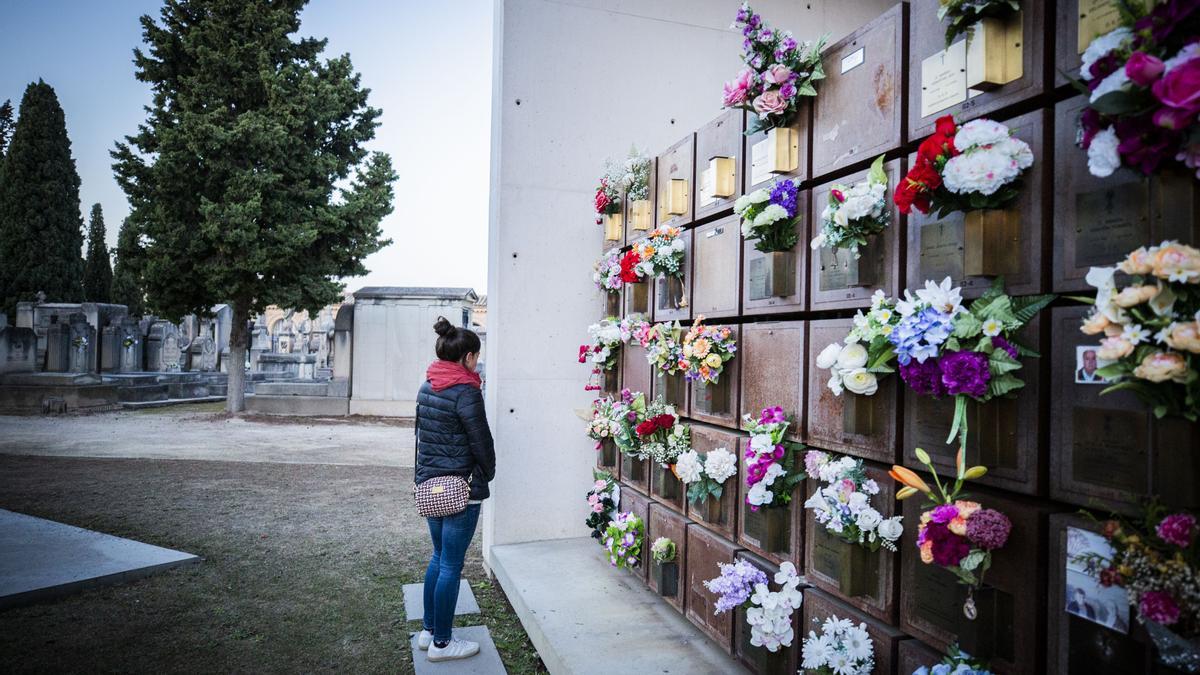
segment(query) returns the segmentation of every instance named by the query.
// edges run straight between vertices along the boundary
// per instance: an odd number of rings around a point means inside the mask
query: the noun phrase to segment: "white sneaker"
[[[475,642],[457,639],[453,639],[444,647],[439,648],[436,644],[429,647],[427,659],[431,662],[436,662],[467,658],[473,656],[479,652],[479,644]]]
[[[433,641],[433,637],[431,632],[423,629],[418,636],[417,643],[418,649],[423,651],[428,650]]]

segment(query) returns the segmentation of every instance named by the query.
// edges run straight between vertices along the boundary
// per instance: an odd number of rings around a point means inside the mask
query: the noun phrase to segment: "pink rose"
[[[1184,129],[1196,120],[1197,115],[1197,111],[1193,109],[1184,109],[1168,107],[1165,106],[1153,112],[1152,121],[1154,125],[1167,129],[1174,130],[1180,130]]]
[[[780,114],[787,110],[788,104],[786,99],[780,94],[778,90],[768,90],[763,93],[754,99],[753,104],[754,109],[760,116],[765,115]]]
[[[1152,85],[1152,92],[1163,104],[1175,108],[1194,110],[1200,106],[1200,58],[1195,58],[1173,68]]]
[[[753,82],[753,71],[747,68],[740,71],[733,81],[725,83],[724,88],[723,101],[725,107],[733,107],[746,101]]]
[[[773,64],[763,74],[764,81],[770,84],[778,85],[782,85],[789,81],[792,75],[792,71],[786,66],[779,64]]]
[[[1133,53],[1125,65],[1126,75],[1136,84],[1143,87],[1148,87],[1159,78],[1165,68],[1164,63],[1156,57],[1140,51]]]

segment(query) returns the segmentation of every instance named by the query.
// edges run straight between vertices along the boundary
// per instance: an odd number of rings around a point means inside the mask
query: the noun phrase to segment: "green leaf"
[[[817,92],[811,82],[806,81],[797,88],[798,95],[807,96],[816,96]],[[815,77],[814,75],[814,79],[821,79]]]
[[[1020,379],[1010,374],[1006,374],[990,379],[988,386],[988,397],[991,398],[1001,397],[1025,386],[1025,383]]]
[[[868,175],[869,182],[877,184],[887,184],[887,175],[883,168],[884,159],[884,155],[879,155],[872,163]]]
[[[959,562],[959,567],[968,572],[973,572],[983,561],[986,557],[986,552],[979,550],[975,550],[970,553]]]
[[[1102,95],[1089,105],[1101,114],[1117,116],[1133,113],[1143,108],[1145,104],[1142,98],[1124,90],[1118,90]]]
[[[972,312],[963,312],[954,319],[954,325],[953,336],[960,338],[970,338],[980,333],[982,329],[982,323],[978,317]]]
[[[1052,294],[1043,294],[1045,295],[1025,296],[1013,299],[1012,303],[1013,309],[1013,315],[1017,321],[1023,325],[1029,323],[1037,313],[1047,306],[1052,303],[1056,296]]]

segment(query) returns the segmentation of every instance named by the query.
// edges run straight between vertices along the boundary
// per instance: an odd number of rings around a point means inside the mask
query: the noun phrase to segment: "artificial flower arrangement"
[[[594,194],[594,206],[596,214],[596,223],[601,225],[604,216],[611,216],[621,212],[621,190],[626,181],[626,174],[625,167],[608,159],[604,165],[604,170]]]
[[[637,422],[634,428],[636,438],[634,450],[630,454],[642,459],[649,459],[666,467],[673,466],[680,453],[691,449],[689,426],[682,424],[672,405],[666,404],[660,397],[646,404],[643,411],[637,411],[636,400],[633,409],[638,413]]]
[[[889,339],[901,317],[895,310],[897,301],[887,298],[881,290],[876,290],[872,297],[870,310],[865,314],[860,310],[856,312],[851,329],[841,344],[835,342],[828,345],[818,354],[815,363],[816,367],[832,371],[827,386],[837,397],[845,391],[858,395],[871,396],[878,391],[878,378],[894,372],[894,368],[889,364],[895,359],[895,352]]]
[[[631,512],[620,512],[609,523],[605,531],[604,545],[608,551],[611,566],[621,568],[632,569],[638,565],[645,532],[644,524],[641,518]]]
[[[588,327],[588,333],[591,338],[591,342],[580,346],[578,355],[579,363],[592,363],[602,371],[609,371],[616,367],[620,347],[631,338],[630,326],[633,318],[626,320],[610,316]]]
[[[986,18],[1007,18],[1020,10],[1019,0],[939,0],[937,18],[941,21],[947,21],[945,46],[949,47],[959,35],[968,32],[973,25]]]
[[[751,627],[751,644],[756,647],[764,647],[771,652],[776,652],[782,647],[791,646],[794,636],[791,617],[794,611],[801,606],[803,597],[799,587],[801,579],[793,563],[783,562],[774,576],[774,582],[781,587],[779,591],[770,591],[767,574],[747,561],[739,560],[734,563],[719,563],[720,577],[704,581],[705,587],[718,596],[715,605],[715,613],[719,614],[740,607],[745,608],[747,624]]]
[[[676,473],[681,482],[688,486],[688,500],[694,504],[699,504],[710,498],[718,500],[722,497],[725,481],[737,474],[737,459],[735,454],[722,447],[710,451],[702,456],[692,450],[685,451],[678,456],[675,467]]]
[[[677,546],[670,538],[664,537],[659,537],[652,543],[651,550],[652,557],[654,561],[660,564],[667,564],[675,561],[677,556]]]
[[[599,290],[609,293],[619,293],[627,282],[626,279],[630,277],[626,272],[622,262],[626,254],[622,253],[619,248],[614,248],[603,255],[593,266],[593,281]],[[631,272],[636,282],[636,274]]]
[[[737,347],[730,328],[726,326],[703,326],[704,315],[699,315],[682,339],[679,364],[684,373],[685,379],[706,384],[714,384],[718,382],[725,364],[735,356]]]
[[[1032,151],[1027,143],[1014,137],[1006,125],[987,119],[976,119],[959,126],[950,115],[937,119],[935,132],[920,144],[914,164],[895,191],[894,201],[901,213],[908,214],[915,208],[922,213],[938,212],[940,218],[952,212],[1004,208],[1018,197],[1022,173],[1034,163]]]
[[[947,444],[959,435],[959,444],[965,446],[967,441],[967,400],[985,403],[996,397],[1009,397],[1025,383],[1014,373],[1022,367],[1018,356],[1038,356],[1035,352],[1017,344],[1013,335],[1054,299],[1053,295],[1010,297],[1003,292],[1003,280],[999,278],[968,308],[962,305],[961,289],[953,286],[947,276],[940,285],[930,281],[913,296],[906,288],[904,299],[897,302],[895,308],[900,317],[889,338],[897,357],[901,378],[917,394],[938,397],[949,395],[955,397],[955,412]]]
[[[652,167],[652,159],[644,153],[639,151],[636,147],[632,147],[625,163],[625,183],[627,194],[627,199],[631,202],[646,200],[650,199],[649,190],[650,175]]]
[[[821,214],[821,232],[809,243],[813,251],[825,247],[835,250],[846,249],[857,259],[861,256],[859,248],[867,246],[869,237],[881,233],[890,223],[890,214],[887,210],[886,194],[888,185],[887,176],[883,168],[884,156],[881,155],[872,163],[867,178],[851,186],[835,184],[831,187],[828,202]]]
[[[786,178],[778,180],[769,188],[761,188],[739,198],[734,203],[733,211],[741,219],[741,231],[746,241],[754,241],[755,249],[763,253],[784,252],[791,250],[800,238],[796,227],[798,220],[798,181]]]
[[[873,644],[864,622],[855,627],[852,621],[832,615],[822,624],[822,632],[819,636],[812,630],[803,641],[801,667],[805,673],[816,675],[870,675],[874,668]]]
[[[681,231],[678,227],[665,227],[650,231],[645,238],[633,244],[631,250],[624,255],[628,258],[633,253],[637,258],[634,268],[640,279],[664,276],[682,278],[684,274],[683,265],[686,245],[680,237]],[[626,264],[623,257],[622,268]]]
[[[941,662],[931,667],[922,666],[913,671],[912,675],[992,675],[986,662],[973,658],[968,654],[960,649],[957,644],[951,644],[946,655]]]
[[[879,493],[879,485],[865,474],[862,460],[846,456],[835,459],[828,453],[809,450],[805,456],[806,473],[825,484],[817,489],[804,504],[806,508],[813,511],[816,521],[834,536],[848,543],[862,546],[873,552],[883,548],[893,552],[897,549],[895,543],[903,533],[902,516],[886,518],[870,505],[870,499]]]
[[[589,513],[585,523],[591,531],[591,537],[599,541],[604,539],[608,525],[615,514],[619,498],[619,485],[614,477],[606,471],[594,469],[593,474],[595,481],[594,486],[587,492],[587,500],[589,507]]]
[[[744,38],[742,58],[745,66],[732,81],[725,83],[723,93],[723,107],[752,111],[758,117],[748,125],[747,134],[790,125],[798,113],[802,97],[818,95],[813,83],[825,78],[820,53],[828,36],[823,36],[815,42],[797,43],[790,31],[780,31],[767,26],[762,17],[751,9],[748,3],[742,3],[731,29],[741,29]]]
[[[1200,660],[1200,557],[1195,544],[1200,529],[1195,515],[1185,512],[1171,512],[1157,501],[1149,501],[1141,518],[1124,521],[1115,518],[1104,523],[1102,533],[1113,549],[1112,558],[1105,558],[1096,553],[1087,554],[1098,563],[1100,584],[1105,587],[1118,586],[1126,589],[1129,602],[1159,650],[1159,660],[1192,673]]]
[[[617,397],[602,397],[595,400],[592,407],[592,418],[588,425],[587,435],[596,441],[596,449],[599,450],[604,442],[611,441],[623,453],[638,457],[638,439],[635,429],[636,424],[645,417],[646,406],[644,393],[633,393],[627,388],[621,391]]]
[[[646,359],[659,374],[673,375],[688,370],[688,361],[683,356],[683,328],[677,321],[672,323],[651,324],[636,331],[635,336],[646,350]]]
[[[1098,375],[1115,382],[1101,393],[1123,390],[1131,391],[1150,406],[1157,417],[1176,416],[1195,421],[1200,417],[1200,259],[1200,250],[1172,241],[1165,241],[1161,245],[1136,249],[1114,268],[1092,268],[1085,279],[1097,289],[1093,308],[1080,329],[1088,335],[1103,335],[1096,356],[1112,362],[1096,370]],[[1130,276],[1130,283],[1118,292],[1114,276],[1118,270]]]
[[[1012,525],[1007,516],[996,510],[983,508],[979,503],[962,499],[964,482],[982,477],[988,470],[983,466],[965,467],[965,451],[961,446],[956,457],[956,474],[954,482],[943,484],[925,451],[919,448],[915,450],[917,457],[927,468],[937,488],[933,490],[915,472],[896,464],[888,474],[903,486],[897,493],[897,499],[905,499],[921,492],[934,507],[921,513],[917,542],[923,564],[936,564],[952,572],[961,584],[968,586],[968,594],[963,610],[966,617],[973,620],[977,613],[972,592],[982,586],[984,576],[991,565],[993,551],[1003,547],[1008,539]]]
[[[790,503],[795,486],[801,483],[807,476],[796,456],[802,445],[785,442],[784,438],[790,423],[780,406],[763,409],[758,420],[747,414],[744,419],[746,428],[750,435],[744,455],[746,462],[746,483],[749,489],[745,500],[753,512],[762,507],[785,507]]]
[[[1093,40],[1081,56],[1080,80],[1073,84],[1088,97],[1088,105],[1080,119],[1082,147],[1087,150],[1089,171],[1097,177],[1109,176],[1122,165],[1136,168],[1148,176],[1173,160],[1200,174],[1200,124],[1196,124],[1200,107],[1200,41],[1200,6],[1192,0],[1163,0],[1151,3],[1128,0],[1116,3],[1122,23],[1112,31]]]

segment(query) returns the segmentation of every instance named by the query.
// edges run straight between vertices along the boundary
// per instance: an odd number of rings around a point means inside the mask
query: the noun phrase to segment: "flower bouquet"
[[[874,668],[873,642],[868,634],[865,622],[856,626],[848,619],[841,619],[834,614],[823,622],[821,636],[811,630],[803,642],[801,667],[805,673],[815,675],[870,675]]]
[[[616,368],[620,346],[629,340],[628,324],[616,317],[607,317],[599,322],[588,326],[588,332],[592,342],[579,346],[579,363],[586,363],[591,362],[605,372]]]
[[[670,538],[664,537],[659,537],[653,543],[651,547],[652,558],[656,563],[663,564],[675,562],[677,554],[677,546]]]
[[[788,252],[795,246],[799,238],[796,226],[798,221],[798,194],[799,182],[791,179],[780,179],[769,188],[762,188],[738,198],[734,204],[733,211],[741,220],[741,231],[746,241],[755,241],[755,249],[764,253]]]
[[[844,456],[835,460],[827,453],[819,451],[808,451],[805,456],[806,473],[826,484],[816,490],[805,503],[806,508],[813,511],[816,521],[836,537],[848,543],[862,546],[873,552],[883,548],[896,551],[895,543],[903,533],[902,516],[884,518],[870,503],[870,498],[879,493],[879,485],[865,474],[862,460]]]
[[[596,449],[600,450],[605,442],[610,442],[627,454],[633,452],[636,439],[634,427],[639,417],[639,410],[645,411],[644,393],[633,394],[629,389],[623,389],[617,398],[609,397],[602,397],[595,400],[592,405],[592,419],[588,422],[587,433],[588,437],[596,441]]]
[[[945,46],[948,47],[954,42],[956,37],[966,32],[976,23],[987,18],[1007,18],[1020,10],[1019,0],[939,0],[937,18],[941,21],[947,21]]]
[[[618,249],[614,248],[603,255],[593,266],[593,281],[600,290],[609,293],[619,293],[626,283],[633,283],[640,280],[632,269],[637,265],[636,261],[632,262],[628,270],[624,264],[624,259],[628,254],[624,254]],[[632,277],[632,282],[626,281]]]
[[[608,525],[615,514],[620,495],[619,485],[614,477],[608,472],[601,470],[593,470],[595,481],[593,487],[587,492],[587,500],[589,507],[589,514],[585,522],[591,531],[591,537],[599,541],[604,539]]]
[[[908,214],[915,208],[922,213],[937,211],[940,218],[956,211],[1005,208],[1018,196],[1021,176],[1033,163],[1033,154],[1027,143],[1014,137],[1004,124],[986,119],[977,119],[958,126],[951,115],[937,119],[935,132],[920,144],[914,164],[895,191],[894,200],[901,213]]]
[[[993,675],[985,662],[973,658],[967,653],[962,651],[957,644],[952,644],[942,662],[931,667],[922,666],[913,671],[912,675]]]
[[[680,365],[687,380],[708,384],[714,384],[718,382],[725,363],[732,359],[736,353],[737,347],[729,327],[725,326],[703,326],[704,316],[700,315],[695,320],[692,326],[682,339]]]
[[[1081,146],[1087,150],[1089,170],[1094,176],[1106,177],[1124,164],[1149,175],[1173,159],[1200,174],[1200,125],[1196,124],[1200,106],[1200,45],[1196,38],[1200,31],[1200,6],[1192,0],[1163,0],[1153,3],[1131,1],[1118,2],[1122,25],[1094,39],[1082,55],[1080,80],[1073,84],[1088,97],[1088,106],[1081,117]]]
[[[938,397],[950,395],[956,398],[955,413],[947,444],[959,434],[959,444],[965,446],[967,441],[967,399],[983,404],[997,397],[1010,396],[1025,383],[1014,373],[1022,367],[1018,356],[1038,356],[1034,352],[1016,343],[1013,335],[1054,299],[1053,294],[1013,298],[1003,293],[1003,280],[998,278],[969,308],[963,306],[960,292],[947,277],[939,285],[927,280],[925,288],[916,292],[916,298],[906,289],[904,300],[896,302],[896,311],[901,317],[889,337],[896,354],[902,379],[917,394]]]
[[[689,427],[680,423],[680,419],[672,406],[668,405],[659,397],[648,404],[640,411],[634,406],[638,421],[634,429],[636,434],[634,455],[643,459],[649,459],[665,467],[673,466],[680,453],[691,449]]]
[[[823,36],[815,42],[797,43],[790,32],[773,29],[767,26],[760,15],[752,11],[748,3],[743,3],[731,28],[741,30],[744,37],[742,56],[745,66],[732,81],[725,83],[723,94],[723,107],[752,111],[758,117],[748,125],[747,134],[788,126],[793,122],[799,110],[801,97],[818,95],[813,83],[825,78],[820,53],[828,36]]]
[[[737,460],[735,455],[726,448],[717,448],[702,456],[692,450],[680,454],[676,463],[676,472],[681,482],[688,486],[688,500],[694,504],[699,504],[710,498],[718,501],[723,496],[724,483],[737,473]]]
[[[753,512],[763,506],[785,507],[790,503],[795,486],[799,484],[807,477],[800,462],[796,462],[796,450],[804,447],[784,441],[789,422],[780,406],[762,410],[760,417],[756,420],[750,415],[744,416],[745,426],[751,436],[744,455],[746,462],[746,483],[749,489],[745,499]]]
[[[616,163],[609,159],[604,163],[604,170],[594,194],[594,206],[596,214],[596,223],[601,225],[604,216],[611,216],[621,213],[621,190],[626,182],[626,174],[624,166]]]
[[[688,370],[689,362],[683,356],[683,330],[678,321],[670,324],[664,323],[650,325],[635,335],[646,350],[646,359],[659,374],[673,375]]]
[[[831,343],[820,352],[815,361],[816,367],[832,371],[826,386],[838,397],[845,389],[856,395],[871,396],[878,391],[878,377],[894,372],[894,368],[889,364],[895,357],[895,351],[889,339],[901,316],[895,311],[896,301],[886,297],[881,290],[876,290],[872,297],[872,307],[865,315],[860,309],[855,315],[852,328],[842,343]]]
[[[780,565],[779,572],[774,575],[774,581],[781,589],[777,591],[771,591],[767,574],[745,560],[739,560],[734,563],[718,563],[721,576],[704,582],[706,588],[718,595],[715,605],[715,613],[719,614],[740,607],[745,610],[746,620],[751,629],[750,644],[756,647],[764,647],[770,652],[775,653],[782,647],[791,646],[794,635],[791,618],[794,611],[801,606],[803,598],[799,585],[801,580],[793,563],[785,562]]]
[[[956,477],[953,483],[943,484],[925,451],[919,448],[915,451],[919,460],[927,467],[937,489],[933,491],[915,472],[895,464],[889,474],[904,486],[897,493],[897,499],[905,499],[921,491],[934,507],[921,513],[917,542],[923,564],[936,564],[953,572],[960,582],[969,588],[963,610],[966,617],[973,620],[977,614],[973,596],[974,591],[982,586],[985,573],[990,568],[992,552],[1004,546],[1008,539],[1012,525],[1007,516],[996,510],[983,508],[979,503],[960,499],[964,482],[982,477],[987,471],[984,466],[965,467],[964,449],[960,447],[956,459]]]
[[[637,262],[633,264],[640,278],[666,276],[667,277],[682,278],[684,274],[683,264],[686,246],[680,237],[681,231],[675,227],[667,227],[653,230],[648,233],[646,238],[635,243],[630,252],[636,254]]]
[[[1101,531],[1113,549],[1111,560],[1092,553],[1100,567],[1099,580],[1103,587],[1120,586],[1127,590],[1129,602],[1157,647],[1159,662],[1192,674],[1200,671],[1200,555],[1195,544],[1199,530],[1196,516],[1186,512],[1168,513],[1167,508],[1152,500],[1147,506],[1144,515],[1136,521],[1108,520]]]
[[[623,512],[617,514],[615,518],[609,523],[605,531],[603,542],[609,554],[610,564],[615,567],[631,569],[637,566],[640,562],[639,558],[644,537],[644,524],[641,518],[631,512]]]
[[[1092,310],[1080,329],[1090,335],[1104,335],[1096,352],[1097,357],[1112,362],[1096,370],[1098,375],[1117,382],[1101,392],[1129,390],[1150,406],[1157,417],[1176,416],[1195,421],[1200,417],[1200,306],[1200,250],[1167,240],[1160,245],[1135,250],[1115,268],[1092,268],[1085,279],[1097,289]],[[1117,292],[1115,274],[1118,270],[1131,276],[1131,284]]]
[[[649,190],[650,174],[653,166],[652,159],[633,147],[625,163],[626,179],[626,197],[629,201],[630,217],[632,229],[643,230],[649,230],[652,216]]]
[[[883,168],[884,156],[880,155],[872,164],[867,178],[851,186],[836,184],[831,187],[828,203],[821,213],[821,232],[809,243],[813,251],[825,247],[835,250],[847,248],[856,260],[861,256],[859,249],[868,245],[868,238],[882,232],[890,223],[890,214],[886,209],[887,176]]]

